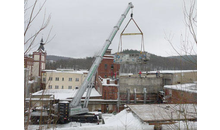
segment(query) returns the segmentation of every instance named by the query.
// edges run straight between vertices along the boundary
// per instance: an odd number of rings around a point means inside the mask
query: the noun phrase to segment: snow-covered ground
[[[147,123],[143,122],[130,111],[124,110],[119,113],[115,115],[111,114],[103,114],[103,119],[105,120],[105,124],[99,124],[99,125],[95,123],[80,123],[72,122],[65,124],[57,124],[53,126],[51,123],[50,128],[47,127],[47,125],[43,125],[43,130],[45,129],[50,130],[91,130],[124,130],[122,129],[131,130],[153,130],[154,128],[154,126]],[[172,125],[162,125],[163,129],[163,130],[178,129],[176,128],[183,130],[188,127],[193,130],[196,130],[197,128],[197,122],[187,122],[188,125],[186,125],[186,122],[181,122],[183,121],[179,122],[178,122]],[[39,125],[29,125],[30,130],[32,130],[39,129]]]

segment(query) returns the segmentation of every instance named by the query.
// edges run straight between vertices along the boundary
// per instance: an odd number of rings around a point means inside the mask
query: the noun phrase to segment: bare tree
[[[59,119],[58,116],[53,117],[49,116],[47,117],[49,118],[45,118],[42,116],[43,112],[46,112],[46,110],[49,115],[59,115],[59,113],[55,112],[54,113],[54,108],[53,103],[55,103],[55,98],[53,97],[51,97],[48,99],[52,98],[52,103],[49,99],[49,101],[45,101],[45,96],[47,92],[47,88],[43,89],[41,94],[38,100],[32,100],[32,93],[30,93],[30,98],[26,98],[29,99],[24,103],[28,103],[28,108],[25,113],[24,117],[28,119],[27,120],[24,124],[24,128],[25,130],[32,129],[34,127],[29,125],[37,122],[39,123],[38,126],[33,126],[36,128],[42,129],[43,127],[46,128],[51,128],[51,127],[55,128],[58,120]],[[41,110],[36,110],[40,113],[40,117],[39,119],[36,117],[31,117],[31,113],[36,109],[36,107]],[[46,82],[46,86],[49,85],[50,85],[51,81],[48,79]],[[51,76],[54,74],[52,73],[49,75]],[[48,123],[45,123],[46,122]]]
[[[48,26],[51,18],[51,14],[48,15],[50,16],[46,16],[46,10],[45,10],[42,22],[40,26],[36,29],[34,33],[30,31],[34,30],[31,28],[35,28],[37,27],[33,27],[33,24],[37,17],[40,17],[40,13],[41,13],[44,6],[47,0],[43,0],[43,2],[40,6],[39,0],[34,0],[34,3],[29,2],[29,0],[24,0],[24,46],[27,48],[24,50],[24,54],[27,54],[34,46],[35,48],[34,44],[36,39],[42,31],[46,29]],[[53,39],[55,35],[49,40],[50,35],[52,28],[53,27],[51,27],[45,42],[45,44],[50,42]],[[39,8],[37,7],[38,5],[39,7]],[[30,4],[32,5],[29,5]]]
[[[196,0],[192,0],[188,1],[183,0],[183,10],[185,27],[186,27],[184,34],[181,34],[180,39],[181,48],[174,47],[174,43],[172,41],[173,35],[170,34],[168,35],[165,34],[165,38],[169,43],[175,52],[180,56],[186,61],[190,63],[192,63],[192,65],[197,66],[197,62],[196,58],[191,55],[197,55],[196,50],[195,50],[197,47],[197,10],[196,5],[197,1]],[[196,129],[195,125],[197,124],[186,120],[182,122],[182,125],[184,125],[185,129],[189,130],[194,129]],[[175,124],[171,125],[168,125],[169,129],[181,129],[180,126],[180,124]],[[188,105],[180,105],[182,110],[186,110],[189,108],[185,107]],[[195,115],[197,116],[197,108],[198,107],[194,106]],[[184,112],[183,112],[179,114],[185,117],[187,114]],[[190,2],[189,6],[188,8],[186,2]],[[183,100],[181,99],[180,99],[178,100]]]
[[[181,48],[174,47],[174,45],[172,41],[173,35],[170,34],[168,35],[165,34],[165,38],[169,43],[175,52],[180,56],[186,61],[190,63],[191,63],[196,66],[197,65],[197,61],[195,57],[191,56],[193,55],[197,55],[196,50],[195,50],[197,47],[197,31],[196,33],[197,27],[197,15],[196,0],[190,0],[190,4],[189,8],[184,0],[183,3],[183,9],[185,28],[186,26],[185,33],[183,34],[181,34],[180,39]],[[187,56],[184,56],[185,55]]]
[[[39,44],[35,44],[35,41],[38,37],[48,26],[50,22],[51,18],[51,14],[47,15],[46,14],[46,10],[43,12],[44,7],[47,0],[24,0],[24,49],[24,55],[28,54],[32,48]],[[36,105],[35,103],[32,107],[31,105],[31,97],[29,102],[27,102],[26,103],[26,97],[24,97],[24,106],[30,106],[27,108],[29,109],[24,109],[24,116],[27,117],[27,122],[25,122],[25,124],[24,128],[27,129],[29,124],[30,114],[32,110],[35,106]],[[45,44],[49,43],[54,37],[55,35],[51,38],[50,39],[50,34],[52,30],[52,27],[51,27],[48,34],[47,33],[46,41],[43,43]],[[42,22],[40,26],[36,26],[37,17],[38,18],[42,18]],[[41,11],[43,14],[43,16],[41,16]],[[28,103],[30,104],[28,105],[27,103]],[[42,102],[41,100],[39,101]]]

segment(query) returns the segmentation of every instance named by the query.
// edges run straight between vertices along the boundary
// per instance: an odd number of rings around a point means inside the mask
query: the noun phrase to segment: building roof
[[[99,78],[100,82],[101,80],[102,86],[118,86],[118,84],[115,84],[115,80],[110,78],[102,78],[100,75]],[[107,85],[107,81],[108,79],[110,83],[108,84]]]
[[[43,70],[44,72],[48,72],[61,73],[72,73],[81,74],[88,73],[88,70],[80,70],[66,69],[58,69],[56,70]]]
[[[64,99],[73,98],[75,96],[79,89],[48,89],[46,90],[41,90],[32,94],[33,96],[36,95],[48,95],[52,97],[54,96],[55,99],[60,99],[60,100]],[[96,88],[92,88],[92,89],[90,97],[98,97],[102,96],[94,89]],[[86,94],[88,89],[87,89],[83,96],[84,97],[86,97]]]
[[[42,37],[40,44],[40,45],[37,51],[43,51],[44,53],[45,50],[43,40],[43,39]]]
[[[189,92],[193,93],[197,93],[197,83],[186,83],[188,84],[183,84],[169,85],[165,85],[164,88],[172,89],[177,90]]]
[[[192,72],[197,72],[197,70],[157,70],[161,73],[179,73]],[[156,73],[158,71],[148,71],[147,73]],[[145,73],[147,72],[145,71],[141,72],[144,73]]]
[[[197,105],[195,104],[149,104],[147,105],[128,105],[128,106],[134,114],[136,114],[142,121],[147,122],[160,122],[171,121],[171,120],[175,121],[179,121],[184,120],[182,121],[189,120],[196,120],[197,118]]]

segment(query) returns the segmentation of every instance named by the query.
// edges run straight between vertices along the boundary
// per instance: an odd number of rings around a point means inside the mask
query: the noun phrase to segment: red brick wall
[[[118,73],[120,68],[120,65],[119,64],[115,64],[113,61],[113,59],[107,59],[103,58],[103,59],[99,66],[98,71],[98,75],[102,77],[103,78],[105,78],[105,76],[108,77],[114,76],[115,71],[118,75]],[[111,67],[113,64],[114,68],[112,69]],[[107,57],[110,58],[114,58],[112,57]]]
[[[97,89],[100,94],[101,92],[102,98],[102,99],[109,100],[116,100],[117,98],[117,93],[118,91],[117,86],[102,86],[102,84],[99,78],[96,79],[97,83],[96,81],[96,87],[95,85],[96,91]],[[117,110],[117,108],[116,104],[108,103],[110,104],[103,104],[101,105],[101,109],[103,113],[109,113],[113,112]]]
[[[102,84],[99,78],[97,76],[96,80],[96,84],[95,87],[98,92],[102,95],[102,99],[111,99],[116,100],[117,98],[117,94],[118,90],[117,86],[102,86]]]
[[[117,98],[117,94],[118,90],[116,86],[103,86],[102,97],[104,99],[109,99],[116,100]]]
[[[102,94],[102,99],[111,100],[116,100],[117,98],[117,93],[118,91],[117,86],[102,86],[102,84],[99,78],[99,76],[103,78],[112,77],[116,76],[115,75],[115,73],[119,74],[120,65],[119,64],[115,64],[114,61],[113,56],[111,56],[111,50],[107,50],[106,55],[104,55],[103,59],[100,64],[96,75],[96,80],[95,87],[98,92]],[[117,106],[113,104],[102,104],[101,107],[102,112],[106,113],[107,112],[112,113],[110,112],[116,111],[117,107]],[[113,68],[112,70],[112,66],[113,64]],[[111,107],[109,106],[111,105]]]
[[[169,99],[168,97],[167,103],[183,104],[186,103],[197,103],[197,93],[193,93],[184,91],[169,89],[165,89],[165,95],[169,95],[171,93],[172,93],[171,96],[172,95]]]
[[[101,95],[102,93],[102,84],[100,80],[98,75],[96,73],[96,77],[95,88]]]

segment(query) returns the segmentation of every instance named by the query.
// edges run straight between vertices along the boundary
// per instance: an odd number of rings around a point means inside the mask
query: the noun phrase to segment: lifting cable
[[[145,52],[144,45],[144,40],[143,33],[133,18],[133,8],[131,11],[131,18],[130,19],[123,30],[120,35],[120,39],[118,49],[118,53],[116,54],[119,54],[119,52],[122,52],[122,37],[123,35],[127,36],[132,35],[142,35],[141,42],[141,52],[139,53]],[[140,32],[141,33],[124,33],[125,29],[126,29],[130,22],[131,21],[133,21]]]

